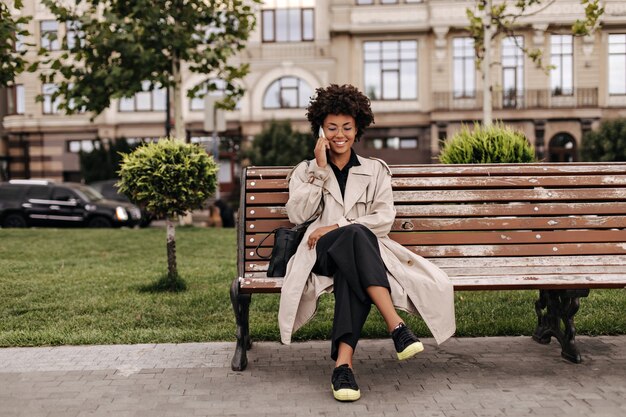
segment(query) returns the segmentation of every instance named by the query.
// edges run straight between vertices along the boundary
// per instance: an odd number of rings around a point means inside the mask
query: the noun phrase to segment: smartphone
[[[322,127],[320,126],[318,133],[318,137],[320,137],[326,139],[324,131]]]

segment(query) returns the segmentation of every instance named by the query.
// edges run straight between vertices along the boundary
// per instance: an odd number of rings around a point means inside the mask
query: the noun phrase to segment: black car
[[[126,195],[120,193],[116,185],[117,181],[116,179],[107,180],[97,181],[89,184],[89,186],[96,190],[101,194],[107,199],[121,202],[132,203]],[[141,227],[146,227],[150,224],[153,219],[152,215],[144,210],[141,210],[141,220],[138,225]]]
[[[6,183],[0,183],[0,226],[5,227],[50,226],[60,227],[65,226],[113,227],[127,226],[131,227],[137,225],[141,220],[140,210],[132,204],[105,199],[100,193],[88,186],[76,183],[56,183],[44,180],[13,180]]]

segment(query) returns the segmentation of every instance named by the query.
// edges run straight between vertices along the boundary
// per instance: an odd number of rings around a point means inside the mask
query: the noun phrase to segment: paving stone
[[[560,359],[558,345],[541,346],[524,337],[454,338],[439,346],[431,339],[424,340],[426,351],[410,361],[397,362],[390,340],[362,340],[355,356],[355,371],[363,396],[356,404],[342,404],[333,400],[329,385],[333,362],[328,358],[329,342],[314,341],[286,346],[268,342],[255,343],[248,355],[249,365],[245,372],[233,372],[229,367],[235,343],[147,344],[138,345],[80,346],[0,349],[0,417],[60,416],[79,417],[256,416],[392,416],[457,417],[577,416],[623,417],[626,412],[626,336],[580,337],[576,338],[585,362],[575,365]]]

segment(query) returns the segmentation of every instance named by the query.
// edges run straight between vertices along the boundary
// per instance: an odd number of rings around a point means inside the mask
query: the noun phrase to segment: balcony
[[[598,107],[598,88],[575,88],[570,95],[553,95],[553,91],[548,89],[538,90],[531,89],[519,91],[514,89],[507,92],[494,92],[492,101],[494,110],[507,109],[551,109],[574,108],[593,108]],[[482,110],[483,104],[483,98],[482,91],[476,91],[473,97],[463,97],[454,92],[433,92],[433,111],[449,111]]]

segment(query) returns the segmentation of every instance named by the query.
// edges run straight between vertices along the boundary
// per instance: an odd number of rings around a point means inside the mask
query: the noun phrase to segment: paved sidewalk
[[[356,375],[362,391],[362,399],[355,403],[344,404],[334,401],[330,392],[331,363],[328,358],[329,343],[311,342],[282,346],[276,343],[256,343],[249,353],[249,366],[245,372],[231,372],[230,363],[234,343],[169,344],[0,349],[0,416],[70,416],[319,416],[479,416],[626,416],[626,336],[612,337],[577,337],[585,362],[577,365],[561,360],[557,343],[546,346],[536,344],[528,337],[469,338],[453,339],[438,347],[432,339],[425,339],[426,351],[406,363],[395,361],[391,340],[365,340],[360,343],[355,362]]]

